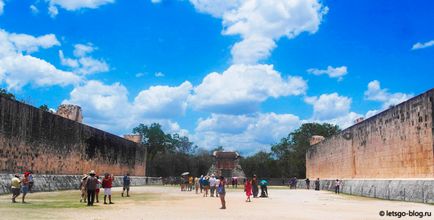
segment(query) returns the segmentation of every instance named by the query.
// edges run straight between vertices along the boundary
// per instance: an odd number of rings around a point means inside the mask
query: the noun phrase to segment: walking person
[[[311,189],[310,188],[310,179],[308,178],[307,177],[305,181],[307,190]]]
[[[222,207],[219,209],[226,209],[226,205],[225,196],[226,193],[225,188],[225,184],[226,184],[225,180],[223,176],[220,176],[219,180],[220,178],[219,184],[217,188],[217,192],[219,195]]]
[[[15,174],[13,178],[11,179],[11,183],[12,199],[12,203],[16,203],[16,199],[20,194],[20,186],[21,182],[18,174]]]
[[[32,171],[29,171],[29,192],[32,193],[32,191],[34,184],[33,174]]]
[[[126,196],[129,197],[129,193],[131,181],[131,179],[129,175],[129,173],[127,173],[123,178],[123,190],[121,194],[122,197],[124,197],[124,195],[125,189],[127,192]]]
[[[101,185],[101,181],[98,175],[95,176],[95,177],[97,181],[97,183],[95,193],[96,203],[99,203],[99,196]]]
[[[111,199],[112,197],[112,193],[111,191],[113,179],[113,175],[106,173],[104,179],[102,181],[102,186],[104,189],[104,204],[107,204],[106,200],[107,196],[109,200],[109,204],[114,204]]]
[[[216,179],[214,174],[212,174],[210,180],[209,178],[210,186],[210,193],[211,197],[214,197],[214,194],[216,190]]]
[[[335,193],[338,194],[340,193],[340,189],[341,181],[338,179],[336,179],[335,184]]]
[[[203,185],[204,177],[202,174],[199,180],[200,188],[200,193],[204,192],[203,191]]]
[[[251,198],[252,194],[252,184],[251,180],[247,179],[245,182],[244,190],[246,194],[247,198],[246,197],[246,202],[251,202],[250,196]]]
[[[320,180],[318,177],[317,180],[315,182],[315,190],[318,191],[320,190]]]
[[[80,186],[79,187],[81,195],[80,198],[80,202],[82,202],[86,203],[87,199],[87,193],[86,184],[88,183],[86,183],[88,176],[87,174],[84,174],[80,182]]]
[[[26,172],[24,175],[24,176],[21,180],[21,185],[22,199],[22,203],[26,203],[25,200],[25,198],[27,194],[29,191],[29,177],[28,179],[29,173]]]
[[[258,185],[258,181],[256,175],[253,175],[252,182],[252,189],[253,197],[256,198],[257,198],[259,192]]]
[[[208,195],[210,187],[209,177],[207,176],[206,176],[203,181],[203,187],[205,192],[204,193],[204,197],[208,197]]]
[[[196,176],[194,180],[195,184],[195,188],[196,194],[198,194],[200,186],[199,182],[199,178],[197,177]]]
[[[98,181],[96,177],[95,176],[96,174],[94,170],[89,171],[89,175],[86,182],[87,198],[87,205],[89,206],[93,206],[95,198],[95,193],[97,186]]]
[[[217,199],[219,197],[219,193],[218,195],[217,189],[220,183],[220,178],[216,178],[216,184],[215,182],[216,188],[216,195]]]

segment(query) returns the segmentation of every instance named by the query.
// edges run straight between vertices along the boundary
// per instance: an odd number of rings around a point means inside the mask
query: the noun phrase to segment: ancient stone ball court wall
[[[16,101],[0,97],[0,173],[7,173],[22,172],[30,169],[37,174],[82,174],[94,170],[98,173],[110,172],[116,175],[122,175],[128,172],[132,175],[139,176],[145,176],[146,150],[144,146],[100,130],[59,116]]]
[[[365,179],[424,178],[434,178],[433,139],[434,89],[427,92],[378,114],[349,128],[334,136],[314,145],[306,153],[306,171],[309,178],[333,179],[340,178],[352,179],[356,178]]]

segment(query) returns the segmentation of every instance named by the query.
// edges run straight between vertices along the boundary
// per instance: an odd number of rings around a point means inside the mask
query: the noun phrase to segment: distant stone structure
[[[239,160],[240,156],[237,152],[231,151],[214,151],[213,153],[214,161],[213,165],[211,167],[208,172],[208,175],[214,174],[218,176],[223,176],[226,178],[238,177],[239,178],[245,178],[245,175],[240,165],[239,164]]]
[[[433,124],[434,112],[434,88],[407,101],[386,110],[370,118],[364,120],[342,131],[338,134],[319,142],[313,142],[306,154],[306,176],[311,179],[319,178],[324,179],[391,179],[414,178],[422,179],[429,178],[434,178],[434,144],[433,140],[434,132]]]
[[[310,141],[310,145],[314,145],[326,139],[322,136],[316,135],[315,135],[311,137]]]
[[[63,117],[77,122],[82,123],[83,119],[82,110],[80,106],[69,104],[63,104],[59,106],[57,111],[56,114]]]
[[[133,134],[129,134],[127,135],[128,134],[124,135],[124,138],[133,142],[141,144],[142,143],[142,139],[143,139],[142,135]]]

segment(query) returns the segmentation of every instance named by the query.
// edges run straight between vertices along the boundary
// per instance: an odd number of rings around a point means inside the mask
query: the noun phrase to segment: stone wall
[[[34,185],[33,190],[34,192],[49,191],[66,190],[79,189],[80,182],[83,175],[34,175]],[[162,185],[162,179],[160,178],[153,177],[131,176],[131,186],[158,185]],[[0,195],[10,193],[10,184],[13,174],[0,174]],[[115,176],[115,181],[113,182],[113,186],[116,187],[122,186],[123,176]]]
[[[87,173],[91,170],[101,173],[109,172],[119,176],[128,172],[132,175],[139,176],[145,176],[146,156],[146,150],[144,146],[92,127],[62,117],[4,97],[0,97],[0,173],[13,173],[31,170],[37,174],[67,174],[71,175]]]
[[[361,180],[353,179],[351,180],[342,180],[341,183],[340,192],[343,193],[352,195],[376,198],[392,200],[427,203],[434,203],[434,179],[405,180]],[[324,190],[335,191],[335,180],[320,180],[320,189]],[[305,180],[299,180],[297,186],[299,189],[306,189],[306,185]],[[310,189],[314,190],[314,180],[311,178]]]
[[[306,153],[306,176],[311,179],[337,179],[351,179],[355,178],[366,179],[423,178],[434,178],[433,123],[434,89],[433,89],[376,115],[347,129],[336,135],[312,146]]]

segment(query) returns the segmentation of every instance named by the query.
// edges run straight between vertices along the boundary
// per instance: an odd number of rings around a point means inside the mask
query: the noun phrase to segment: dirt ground
[[[205,198],[200,194],[192,192],[182,192],[176,187],[148,186],[146,187],[132,187],[131,197],[120,197],[121,188],[113,188],[115,205],[104,205],[100,203],[93,207],[88,207],[79,202],[78,191],[69,191],[28,194],[28,204],[11,204],[10,195],[0,196],[0,219],[124,219],[238,219],[322,219],[326,220],[341,219],[419,219],[419,216],[408,217],[388,216],[380,217],[380,211],[406,212],[410,211],[423,212],[431,212],[432,216],[423,219],[434,219],[434,206],[425,204],[381,200],[344,195],[337,195],[333,193],[324,191],[292,190],[277,187],[269,189],[270,198],[258,198],[249,203],[245,202],[244,192],[240,189],[228,189],[226,197],[227,203],[227,210],[220,210],[220,199],[209,197]]]

